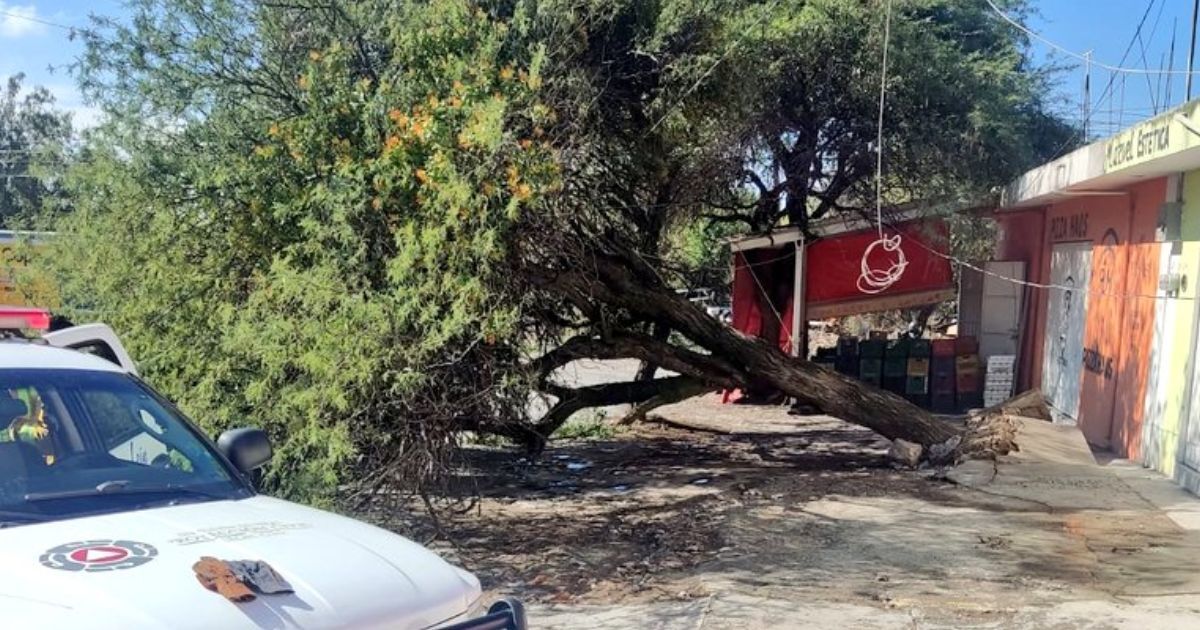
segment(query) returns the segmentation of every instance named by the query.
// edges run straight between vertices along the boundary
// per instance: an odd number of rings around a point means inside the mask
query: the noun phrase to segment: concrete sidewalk
[[[973,462],[950,473],[956,484],[933,498],[886,494],[850,497],[827,496],[790,506],[747,507],[728,538],[729,552],[692,573],[693,584],[679,600],[605,606],[534,606],[530,623],[537,628],[938,628],[1200,628],[1200,502],[1161,477],[1126,461],[1096,462],[1077,430],[1032,420],[1021,431],[1023,451],[998,462]]]

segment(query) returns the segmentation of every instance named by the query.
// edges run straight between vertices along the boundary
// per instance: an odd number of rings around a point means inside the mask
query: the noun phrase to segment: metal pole
[[[1172,91],[1174,77],[1174,63],[1175,45],[1177,29],[1177,17],[1173,22],[1171,43],[1170,45],[1169,60],[1166,81],[1165,108],[1170,108]]]
[[[1089,137],[1090,109],[1090,82],[1091,60],[1092,51],[1088,50],[1085,54],[1085,72],[1083,88],[1083,109],[1082,113],[1083,119],[1082,125],[1084,142],[1088,142]]]
[[[809,343],[808,336],[808,325],[806,296],[806,240],[802,237],[794,243],[794,252],[795,258],[794,269],[792,327],[790,350],[791,356],[807,359]]]
[[[1190,101],[1192,96],[1193,75],[1192,77],[1196,41],[1198,13],[1200,13],[1200,0],[1194,0],[1193,9],[1191,35],[1187,64],[1186,87],[1186,100]]]

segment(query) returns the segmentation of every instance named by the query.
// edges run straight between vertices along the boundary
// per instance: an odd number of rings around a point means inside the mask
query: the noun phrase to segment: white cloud
[[[7,38],[17,38],[46,33],[47,25],[38,21],[37,7],[31,4],[27,5],[10,5],[0,1],[0,37]]]
[[[47,83],[43,85],[55,98],[55,106],[72,114],[72,124],[76,131],[95,127],[102,121],[103,113],[99,108],[85,103],[74,85],[67,83]]]
[[[72,125],[75,131],[80,131],[95,127],[102,122],[104,115],[103,111],[97,107],[85,106],[75,106],[66,108],[72,115]]]

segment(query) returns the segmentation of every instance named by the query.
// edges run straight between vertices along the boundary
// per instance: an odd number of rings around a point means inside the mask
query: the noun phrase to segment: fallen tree
[[[645,336],[625,333],[573,338],[534,362],[542,373],[576,359],[634,358],[660,365],[685,376],[565,391],[552,387],[572,414],[590,401],[606,405],[626,402],[677,401],[681,396],[713,389],[746,388],[756,378],[798,400],[818,407],[828,414],[868,428],[889,439],[902,439],[922,445],[933,463],[946,463],[965,457],[989,457],[1015,450],[1015,436],[1001,414],[984,414],[965,426],[938,419],[929,412],[896,395],[812,363],[787,356],[775,346],[757,338],[745,336],[708,315],[704,310],[657,283],[657,274],[635,256],[614,251],[602,255],[593,251],[592,265],[584,271],[573,263],[557,273],[543,275],[540,288],[565,297],[582,313],[618,309],[671,328],[708,353],[702,353]],[[543,435],[549,435],[566,418],[553,410],[538,425]],[[638,395],[631,396],[635,385]]]
[[[883,25],[879,3],[853,0],[688,1],[594,0],[564,3],[539,0],[298,0],[286,3],[136,0],[128,23],[101,19],[85,33],[80,82],[108,116],[81,147],[57,221],[58,236],[29,268],[51,276],[62,300],[120,328],[148,378],[213,431],[249,421],[270,431],[278,451],[264,483],[276,493],[314,501],[332,500],[347,484],[427,489],[448,476],[463,432],[495,433],[537,451],[570,416],[591,407],[630,403],[635,415],[706,390],[768,386],[886,436],[921,443],[929,459],[1004,452],[1013,442],[986,420],[965,428],[941,421],[904,400],[800,360],[718,323],[675,291],[728,281],[729,261],[721,236],[873,210],[877,151],[885,153],[884,201],[976,196],[1069,145],[1070,133],[1040,101],[1048,75],[1031,64],[1019,35],[983,7],[950,0],[896,2],[882,146],[877,135]],[[556,368],[583,359],[636,359],[644,368],[634,381],[577,387],[553,379]],[[679,376],[653,379],[660,367]]]

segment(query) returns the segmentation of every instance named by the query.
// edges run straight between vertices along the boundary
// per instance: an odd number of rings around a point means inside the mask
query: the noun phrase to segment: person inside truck
[[[31,388],[20,388],[7,391],[7,396],[0,396],[0,427],[7,427],[0,431],[0,442],[20,442],[34,446],[47,465],[54,464],[55,454],[50,425],[47,421],[44,405],[38,393]]]

